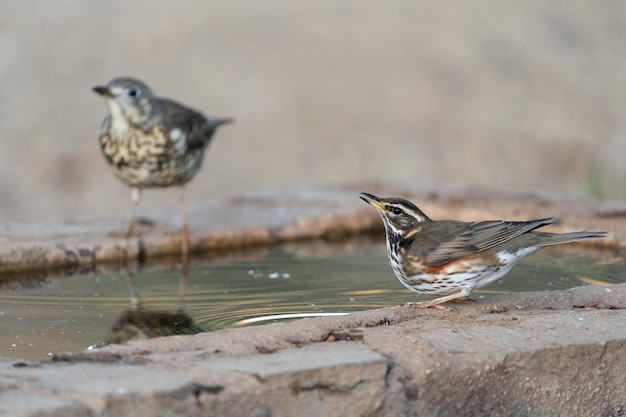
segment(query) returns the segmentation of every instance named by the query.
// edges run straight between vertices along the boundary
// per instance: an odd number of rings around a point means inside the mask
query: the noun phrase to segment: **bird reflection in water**
[[[143,307],[137,288],[134,282],[134,272],[128,269],[126,274],[130,297],[130,307],[122,313],[110,330],[102,346],[110,344],[121,344],[130,341],[177,335],[191,335],[207,331],[195,324],[193,319],[184,311],[184,296],[189,268],[189,261],[184,257],[180,271],[177,307],[173,311],[153,310]]]

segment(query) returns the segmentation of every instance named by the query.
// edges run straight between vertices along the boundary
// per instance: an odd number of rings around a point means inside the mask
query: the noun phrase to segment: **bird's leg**
[[[183,265],[187,264],[188,260],[189,242],[189,234],[185,201],[185,191],[183,187],[181,187],[180,197],[181,213],[181,243],[182,263]]]
[[[402,305],[406,307],[428,308],[433,307],[442,310],[449,311],[453,308],[442,306],[441,304],[446,302],[471,295],[472,289],[468,288],[463,288],[460,292],[423,302],[409,302]]]
[[[131,190],[131,206],[130,215],[128,220],[126,238],[134,237],[135,215],[136,208],[141,200],[141,188],[133,187]]]

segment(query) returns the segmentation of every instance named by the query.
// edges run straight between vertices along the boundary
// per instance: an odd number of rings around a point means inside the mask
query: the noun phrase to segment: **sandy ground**
[[[8,1],[0,3],[0,222],[66,219],[125,211],[129,204],[129,191],[112,176],[98,149],[95,133],[106,111],[103,100],[89,90],[119,75],[133,75],[146,81],[161,95],[174,98],[209,114],[237,118],[237,123],[220,131],[210,149],[203,170],[188,187],[188,200],[198,202],[250,192],[306,185],[339,184],[367,180],[405,180],[429,178],[591,196],[626,199],[626,124],[622,115],[626,89],[626,3],[618,1],[480,1],[468,2],[396,0],[334,1],[271,0],[245,3],[225,1],[171,3],[160,0],[147,3],[58,1],[31,3]],[[147,193],[144,207],[178,204],[176,190]]]

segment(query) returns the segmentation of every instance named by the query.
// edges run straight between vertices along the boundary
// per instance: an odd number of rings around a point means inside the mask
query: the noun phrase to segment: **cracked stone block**
[[[272,416],[319,416],[350,416],[364,415],[369,411],[378,409],[382,403],[385,390],[385,377],[388,367],[387,360],[381,355],[371,350],[359,342],[331,342],[308,345],[297,349],[291,349],[270,354],[245,357],[217,358],[205,361],[197,365],[204,369],[241,372],[255,375],[263,386],[266,393],[265,398],[259,398],[260,402],[265,404],[273,411]]]

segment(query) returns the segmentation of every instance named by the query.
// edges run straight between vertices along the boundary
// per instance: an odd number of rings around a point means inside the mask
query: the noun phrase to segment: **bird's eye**
[[[403,212],[403,210],[401,208],[397,207],[393,207],[392,212],[393,214],[398,215],[402,214]]]
[[[131,97],[137,97],[139,95],[139,91],[135,88],[130,88],[128,91],[128,95]]]

